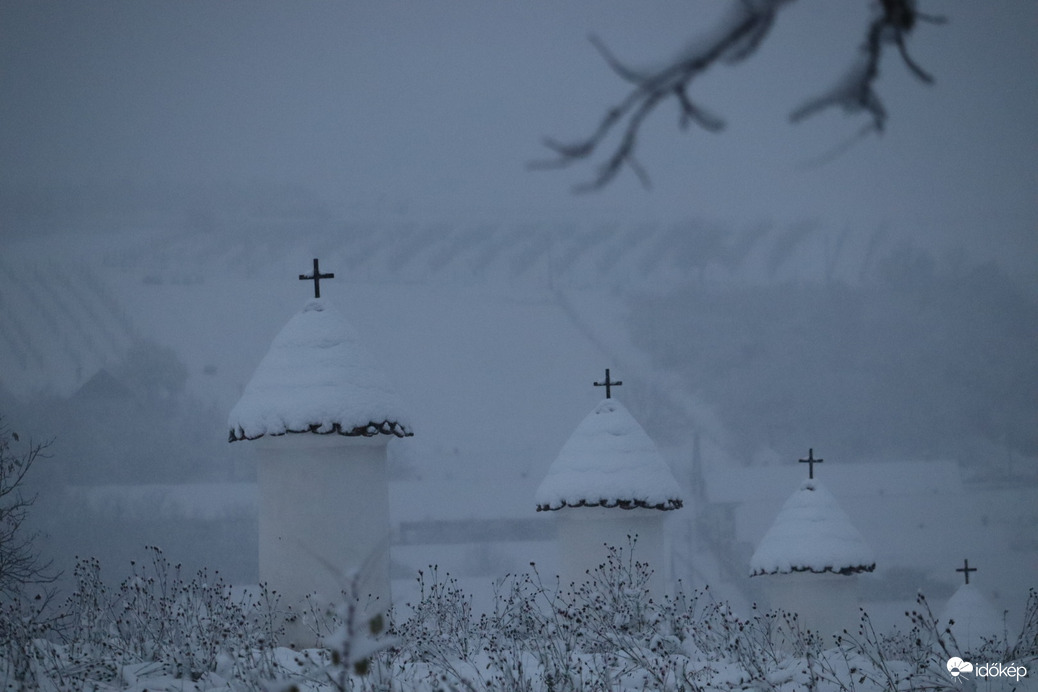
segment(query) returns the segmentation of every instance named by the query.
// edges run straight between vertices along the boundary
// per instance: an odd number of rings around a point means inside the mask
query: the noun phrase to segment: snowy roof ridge
[[[599,507],[629,509],[642,508],[672,511],[684,505],[678,484],[654,443],[622,404],[616,398],[608,398],[601,401],[591,413],[579,424],[561,450],[535,494],[537,511],[548,511],[571,507]]]
[[[268,352],[261,361],[229,417],[229,441],[253,440],[266,435],[277,436],[294,433],[335,434],[357,437],[373,437],[378,435],[409,436],[413,433],[403,421],[396,393],[369,353],[358,341],[353,327],[325,299],[307,300],[302,310],[290,319],[274,339]]]
[[[794,572],[830,573],[846,575],[875,570],[874,553],[832,494],[816,478],[805,481],[787,500],[759,544],[750,561],[751,576],[770,574],[786,574]]]

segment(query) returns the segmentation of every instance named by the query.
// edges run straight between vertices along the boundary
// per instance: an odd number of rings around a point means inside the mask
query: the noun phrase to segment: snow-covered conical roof
[[[305,432],[369,437],[379,435],[410,436],[410,429],[403,422],[401,411],[394,390],[369,353],[357,340],[353,326],[324,299],[311,299],[278,333],[229,416],[230,441]]]
[[[941,626],[949,626],[962,653],[978,651],[984,644],[985,640],[998,636],[1004,629],[1003,619],[977,586],[972,584],[963,584],[948,601],[940,618]]]
[[[751,576],[782,573],[803,572],[849,574],[872,571],[876,567],[873,552],[830,492],[816,478],[806,481],[788,498],[771,526],[762,539],[750,561]]]
[[[627,509],[638,507],[666,510],[681,508],[682,504],[680,488],[654,443],[622,404],[617,399],[609,398],[601,401],[591,413],[579,424],[551,466],[535,495],[538,511],[555,510],[565,507],[619,507]]]

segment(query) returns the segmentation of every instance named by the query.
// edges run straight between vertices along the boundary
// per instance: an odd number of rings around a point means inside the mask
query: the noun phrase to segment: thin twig
[[[693,79],[718,61],[737,62],[754,51],[772,26],[777,8],[789,0],[776,0],[754,5],[743,3],[739,21],[733,22],[730,28],[704,49],[694,52],[655,71],[638,71],[621,62],[597,36],[591,36],[590,41],[611,69],[634,87],[619,103],[607,110],[590,136],[585,139],[567,143],[547,137],[542,142],[557,155],[553,160],[532,162],[529,167],[537,169],[563,167],[592,156],[620,123],[624,122],[618,143],[603,163],[598,167],[596,176],[590,182],[574,187],[579,192],[600,189],[612,181],[625,166],[630,168],[646,188],[650,185],[648,175],[634,157],[637,134],[648,115],[665,99],[674,98],[681,108],[683,128],[692,121],[711,132],[723,129],[723,121],[694,103],[688,95],[688,86]]]
[[[632,87],[625,97],[606,111],[588,138],[567,142],[548,137],[542,142],[554,155],[552,159],[530,162],[530,169],[560,168],[595,157],[614,135],[616,142],[590,181],[573,187],[575,192],[597,191],[612,182],[625,167],[630,169],[645,188],[650,187],[649,175],[634,157],[638,134],[647,117],[665,100],[674,98],[680,109],[679,127],[685,131],[691,122],[712,133],[724,128],[724,121],[696,103],[690,95],[690,82],[717,63],[734,64],[746,59],[757,51],[774,25],[778,10],[793,0],[742,0],[711,41],[697,50],[691,50],[661,68],[653,70],[637,70],[621,61],[597,35],[588,38],[609,68]],[[875,88],[884,47],[893,43],[907,69],[923,83],[932,84],[935,78],[913,59],[907,50],[906,37],[920,21],[938,25],[946,22],[946,18],[917,12],[915,0],[870,0],[878,10],[869,24],[855,63],[844,78],[828,90],[804,103],[790,114],[790,119],[796,123],[836,105],[851,113],[864,112],[871,117],[871,125],[859,133],[883,132],[887,118],[887,112]]]

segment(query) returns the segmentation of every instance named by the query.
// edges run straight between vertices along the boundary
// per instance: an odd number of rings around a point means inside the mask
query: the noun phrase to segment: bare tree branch
[[[724,128],[725,123],[720,117],[708,112],[690,101],[684,86],[677,86],[674,91],[682,110],[682,115],[679,124],[682,129],[687,129],[689,123],[694,122],[704,129],[713,132],[718,132]]]
[[[608,66],[614,70],[619,76],[627,81],[637,85],[643,82],[646,76],[632,70],[617,59],[603,42],[595,34],[589,35],[589,40],[606,61]]]
[[[692,100],[688,92],[692,81],[716,63],[733,64],[746,59],[755,53],[770,32],[779,10],[793,0],[741,0],[732,3],[729,15],[706,41],[686,50],[662,68],[647,70],[635,69],[621,61],[596,35],[589,40],[613,72],[634,87],[619,103],[607,110],[590,136],[584,139],[568,142],[546,137],[542,143],[556,155],[553,159],[532,162],[529,167],[534,169],[559,168],[589,159],[599,153],[607,140],[616,141],[609,154],[597,167],[594,179],[573,188],[578,192],[597,190],[612,182],[625,166],[635,173],[644,187],[649,187],[649,177],[634,157],[638,133],[646,118],[665,100],[673,97],[680,109],[679,127],[684,131],[692,122],[710,133],[724,129],[724,121]],[[837,105],[850,112],[865,112],[871,116],[871,124],[858,135],[883,131],[888,113],[875,89],[884,47],[894,45],[908,70],[924,83],[931,84],[934,78],[910,57],[905,39],[919,21],[942,25],[944,18],[917,12],[915,0],[870,0],[876,10],[856,59],[844,77],[835,86],[802,104],[789,116],[794,123]]]
[[[633,84],[634,88],[620,103],[608,110],[590,137],[571,143],[563,143],[548,137],[543,143],[558,156],[554,160],[531,163],[531,168],[552,168],[563,167],[588,158],[595,154],[606,138],[623,122],[617,144],[590,182],[576,187],[576,191],[596,190],[611,182],[625,165],[629,167],[647,188],[649,183],[648,176],[633,158],[638,131],[648,115],[665,99],[674,98],[680,106],[682,128],[694,122],[710,132],[724,128],[724,121],[694,103],[688,95],[688,87],[692,80],[717,62],[734,63],[744,59],[755,51],[769,31],[779,8],[791,0],[744,0],[733,8],[727,20],[713,38],[701,46],[688,50],[676,60],[659,69],[646,71],[636,70],[624,64],[595,36],[590,39],[609,67],[623,79]]]
[[[34,543],[37,536],[24,530],[23,523],[37,497],[24,495],[24,481],[26,475],[37,459],[45,457],[44,453],[50,443],[33,443],[31,439],[22,453],[13,452],[11,442],[20,442],[18,434],[8,431],[0,416],[0,597],[16,597],[25,585],[51,583],[58,577],[49,573],[51,563],[43,561]]]
[[[887,113],[874,88],[879,75],[879,66],[885,46],[892,44],[896,46],[902,60],[911,73],[926,84],[933,84],[934,78],[914,61],[908,53],[905,40],[919,20],[935,24],[944,24],[945,18],[917,13],[915,0],[879,0],[875,3],[876,15],[870,23],[856,63],[852,66],[847,75],[828,91],[806,102],[791,114],[791,121],[798,122],[830,107],[838,106],[851,113],[863,111],[872,115],[872,130],[880,132],[884,129]]]

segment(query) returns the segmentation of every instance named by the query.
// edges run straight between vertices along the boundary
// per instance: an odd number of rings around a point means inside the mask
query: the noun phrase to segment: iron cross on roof
[[[605,368],[605,378],[604,382],[595,382],[592,384],[596,387],[603,386],[606,388],[606,397],[607,399],[611,398],[611,387],[616,386],[622,386],[622,381],[611,381],[610,376],[610,368]]]
[[[321,274],[318,265],[318,259],[314,257],[313,264],[313,274],[309,276],[303,274],[299,275],[299,280],[312,280],[314,283],[315,298],[320,298],[320,292],[319,281],[322,279],[334,278],[334,273]]]
[[[968,585],[969,583],[969,573],[974,571],[978,571],[977,568],[970,568],[968,563],[968,559],[964,559],[964,566],[961,568],[957,568],[956,571],[964,573],[965,580],[965,584]]]
[[[814,464],[819,463],[823,463],[824,460],[820,458],[818,459],[814,459],[813,454],[813,448],[809,448],[809,455],[807,459],[798,459],[799,463],[805,463],[809,464],[809,479],[813,479],[813,468]]]

